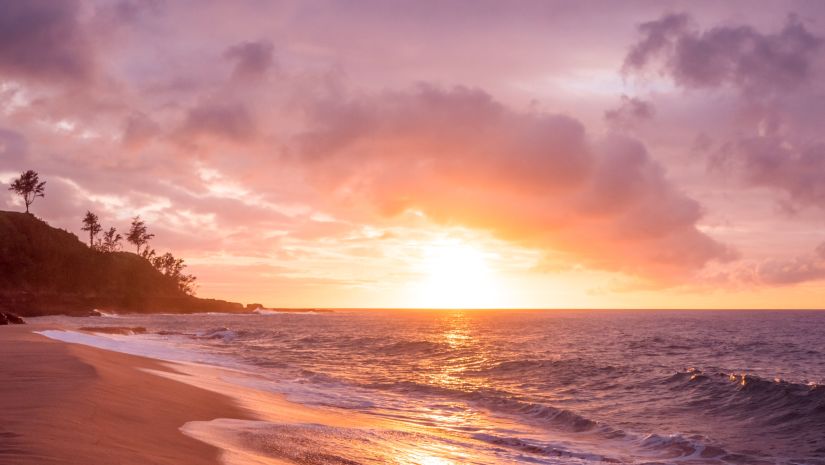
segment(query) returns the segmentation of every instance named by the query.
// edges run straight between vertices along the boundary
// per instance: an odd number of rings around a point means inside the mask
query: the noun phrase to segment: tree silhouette
[[[95,236],[102,231],[102,226],[100,225],[98,216],[90,211],[88,211],[82,221],[84,226],[81,229],[89,232],[89,245],[91,248],[95,248]]]
[[[156,250],[147,246],[139,255],[148,261],[153,262],[153,261],[156,256]]]
[[[184,260],[175,258],[171,253],[168,252],[163,255],[154,257],[150,260],[152,264],[156,269],[175,282],[180,290],[190,295],[194,295],[196,276],[189,274],[184,274],[183,271],[186,267]]]
[[[120,242],[122,239],[122,235],[116,232],[116,228],[112,227],[104,233],[103,238],[101,242],[99,242],[98,249],[104,252],[115,252],[120,250]]]
[[[139,216],[135,216],[132,220],[129,232],[126,237],[127,241],[135,245],[138,256],[141,254],[141,247],[148,244],[149,240],[153,238],[155,234],[149,234],[146,226]]]
[[[22,197],[25,203],[26,213],[29,213],[29,207],[37,197],[44,197],[44,195],[46,181],[40,182],[38,173],[33,170],[28,170],[20,175],[20,177],[14,180],[8,189],[14,192]]]

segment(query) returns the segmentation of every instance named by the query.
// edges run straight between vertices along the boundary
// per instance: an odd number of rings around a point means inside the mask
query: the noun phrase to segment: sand
[[[181,465],[220,464],[220,450],[183,434],[179,429],[189,421],[207,421],[219,418],[256,419],[253,414],[225,395],[177,381],[174,366],[155,360],[54,341],[32,332],[39,329],[36,325],[0,327],[0,463],[7,465],[81,464],[86,465],[170,464]],[[152,373],[165,373],[170,376],[158,376]]]

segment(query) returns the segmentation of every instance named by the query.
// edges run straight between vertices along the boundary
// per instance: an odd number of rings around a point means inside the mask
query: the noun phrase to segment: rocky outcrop
[[[0,312],[0,325],[19,324],[25,324],[25,322],[22,318],[15,314],[10,312]]]

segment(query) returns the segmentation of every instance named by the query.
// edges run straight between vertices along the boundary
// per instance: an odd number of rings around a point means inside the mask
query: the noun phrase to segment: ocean
[[[105,316],[92,318],[46,317],[35,320],[57,323],[69,331],[45,331],[51,337],[149,357],[231,368],[235,374],[227,381],[283,395],[291,402],[385,419],[381,428],[336,427],[310,423],[233,422],[223,426],[246,439],[240,442],[260,464],[270,459],[303,464],[599,464],[825,464],[825,311],[665,311],[575,310],[521,311],[337,310],[331,313],[293,313]],[[76,330],[86,327],[145,327],[134,334],[92,334]]]

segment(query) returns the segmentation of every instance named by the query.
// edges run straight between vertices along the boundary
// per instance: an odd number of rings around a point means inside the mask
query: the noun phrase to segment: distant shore
[[[87,465],[143,465],[148,463],[162,465],[219,465],[220,450],[183,434],[179,429],[185,422],[221,418],[251,418],[250,413],[225,396],[149,373],[143,370],[171,371],[169,365],[150,359],[54,341],[31,331],[42,329],[36,325],[0,327],[0,419],[0,462],[6,465],[82,464]]]

